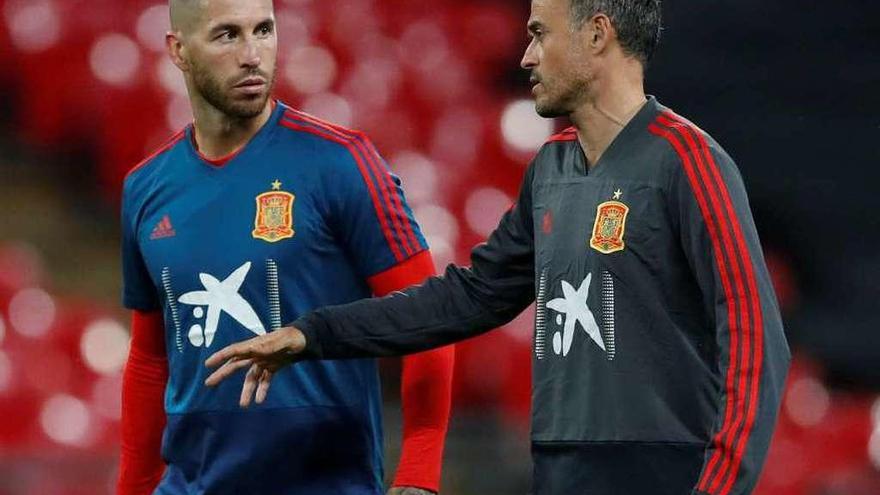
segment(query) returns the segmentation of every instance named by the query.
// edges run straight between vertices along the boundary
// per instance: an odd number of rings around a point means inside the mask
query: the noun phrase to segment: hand
[[[255,395],[256,403],[261,404],[266,398],[272,377],[279,369],[296,361],[297,355],[305,349],[306,342],[304,334],[295,327],[285,327],[260,336],[225,347],[208,358],[204,364],[209,368],[221,366],[206,379],[205,385],[212,387],[242,368],[249,367],[241,392],[240,407],[248,407]]]
[[[386,495],[436,495],[436,493],[431,491],[419,488],[413,487],[394,487],[389,489]]]

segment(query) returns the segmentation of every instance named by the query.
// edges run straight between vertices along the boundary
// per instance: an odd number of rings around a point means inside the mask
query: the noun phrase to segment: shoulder
[[[286,106],[277,124],[283,129],[282,142],[290,144],[307,153],[321,155],[321,164],[348,167],[353,163],[366,165],[378,161],[378,153],[369,138],[363,132],[346,128],[342,126],[323,120],[301,111]]]
[[[704,130],[689,120],[665,108],[649,126],[648,130],[654,139],[650,146],[657,156],[662,157],[663,166],[667,168],[667,172],[675,175],[682,174],[695,174],[712,173],[718,170],[736,170],[736,166],[733,160],[716,140]]]
[[[156,176],[161,174],[160,170],[163,164],[167,162],[172,151],[183,142],[186,136],[186,128],[179,131],[166,140],[163,144],[138,163],[128,171],[124,179],[123,186],[123,197],[125,198],[144,188],[147,184],[151,183]]]
[[[554,178],[559,178],[571,172],[570,165],[575,155],[581,152],[577,132],[574,127],[569,127],[560,132],[549,137],[538,150],[533,158],[527,171],[527,180]]]
[[[538,150],[534,158],[534,162],[536,163],[549,156],[555,156],[569,152],[570,150],[579,148],[577,130],[573,127],[569,127],[560,132],[549,137],[545,142]]]

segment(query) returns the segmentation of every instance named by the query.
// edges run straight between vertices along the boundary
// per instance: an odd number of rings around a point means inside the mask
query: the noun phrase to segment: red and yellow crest
[[[596,217],[590,242],[590,246],[601,253],[608,254],[624,250],[625,246],[624,238],[626,223],[626,218],[630,207],[618,201],[609,201],[598,205]]]
[[[274,243],[294,236],[293,223],[293,208],[295,196],[288,192],[280,191],[281,183],[276,180],[273,184],[273,191],[260,194],[256,198],[256,207],[255,228],[252,233],[254,238]]]

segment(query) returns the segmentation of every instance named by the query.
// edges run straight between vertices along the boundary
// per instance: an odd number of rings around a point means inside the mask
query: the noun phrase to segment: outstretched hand
[[[294,327],[285,327],[260,336],[228,346],[210,356],[204,364],[209,368],[218,368],[205,380],[205,385],[212,387],[241,369],[249,367],[241,392],[240,407],[248,407],[254,398],[259,405],[266,399],[273,374],[283,367],[297,361],[297,355],[304,350],[306,343],[305,337],[301,331]]]

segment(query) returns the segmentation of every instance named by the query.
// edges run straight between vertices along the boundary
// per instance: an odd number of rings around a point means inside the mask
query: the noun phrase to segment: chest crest
[[[590,242],[590,247],[603,254],[610,254],[626,249],[624,240],[627,216],[630,208],[620,200],[622,192],[618,189],[614,194],[614,199],[598,205],[596,217]]]
[[[272,183],[272,190],[261,194],[256,197],[255,227],[251,235],[256,239],[260,239],[272,243],[291,238],[295,235],[294,226],[294,208],[295,196],[291,193],[281,190],[282,183],[277,180]]]

